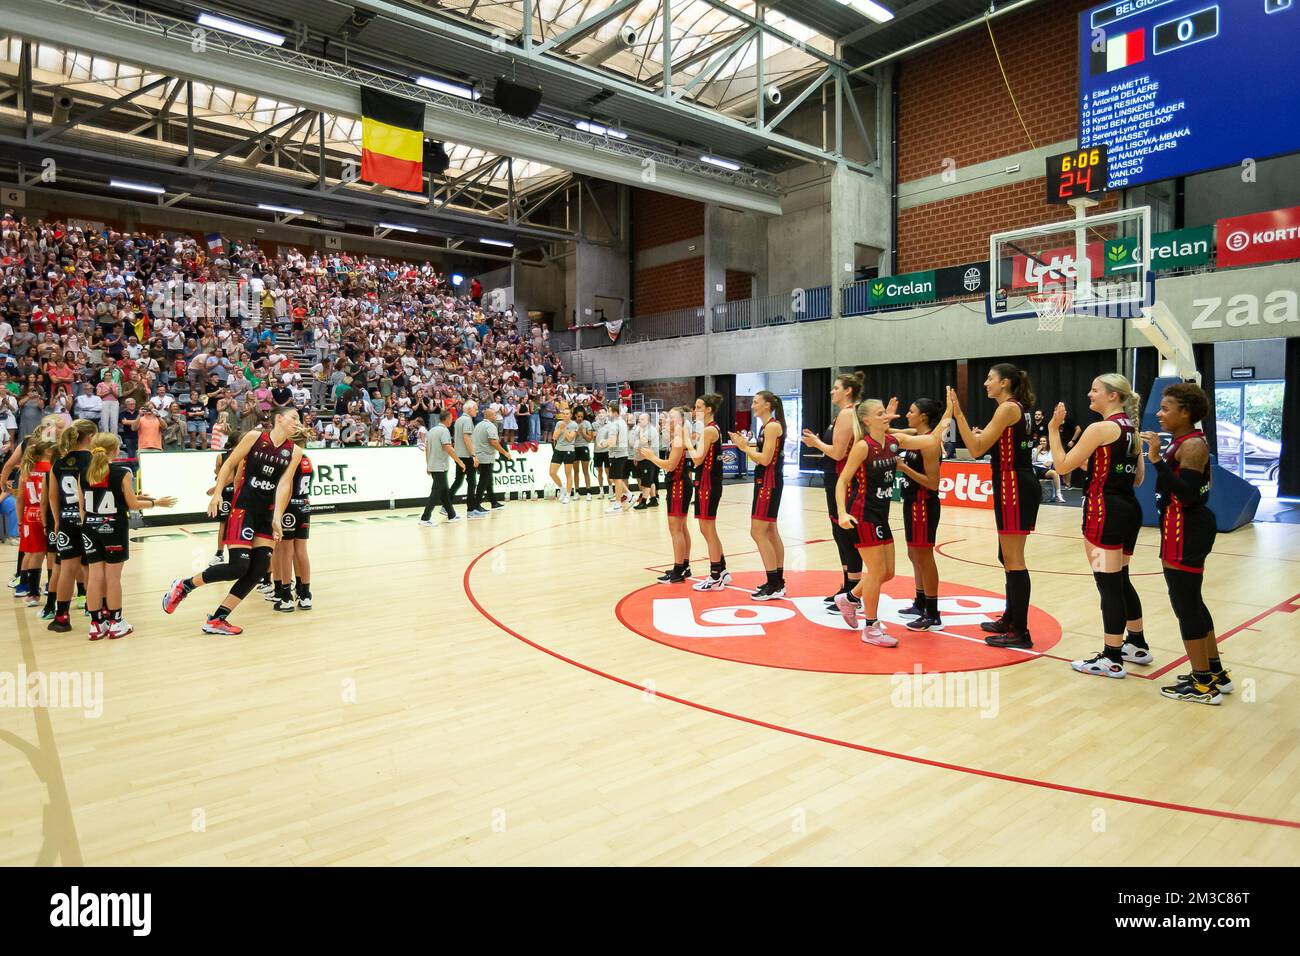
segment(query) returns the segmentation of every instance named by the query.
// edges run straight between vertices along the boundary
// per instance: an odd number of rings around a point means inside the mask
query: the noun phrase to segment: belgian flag
[[[422,172],[424,104],[362,87],[361,94],[363,124],[362,133],[362,159],[361,178],[370,182],[409,192],[420,192],[423,188]]]

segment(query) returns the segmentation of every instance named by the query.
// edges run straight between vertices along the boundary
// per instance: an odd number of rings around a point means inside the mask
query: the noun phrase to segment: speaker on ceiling
[[[542,91],[540,87],[518,83],[500,75],[496,80],[494,91],[494,102],[497,108],[506,114],[525,119],[531,116],[541,103]]]
[[[450,160],[443,143],[425,140],[423,152],[423,166],[425,170],[435,175],[439,175],[446,172],[450,164]]]

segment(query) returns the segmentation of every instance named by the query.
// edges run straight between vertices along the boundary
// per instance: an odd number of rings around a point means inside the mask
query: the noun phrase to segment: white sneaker
[[[1126,677],[1126,671],[1123,665],[1111,662],[1101,652],[1090,659],[1072,661],[1070,666],[1078,673],[1119,679]]]
[[[623,508],[617,502],[604,510],[606,514],[619,514],[624,513]]]
[[[488,518],[490,517],[490,512],[484,511],[472,511],[468,514],[468,518],[472,520],[478,520]]]
[[[270,599],[273,599],[274,593],[274,584],[260,583],[256,587],[257,591]]]
[[[8,581],[8,587],[12,589],[16,589],[19,584],[21,583],[21,579],[19,575],[15,575]]]
[[[431,527],[436,524],[432,520],[422,519],[417,522],[418,525],[424,527]]]
[[[451,523],[458,522],[464,520],[464,516],[460,514],[456,514],[446,519],[446,523]]]
[[[883,624],[879,620],[874,624],[864,627],[861,636],[861,642],[883,647],[897,647],[899,643],[897,639],[888,634]]]
[[[566,492],[561,492],[560,501],[561,504],[568,504],[570,501],[570,495]]]
[[[131,624],[124,619],[112,622],[110,632],[107,636],[111,639],[115,639],[123,637],[133,632],[133,628]]]
[[[208,566],[213,567],[217,566],[225,562],[225,557],[222,555],[215,555],[209,559]]]
[[[693,585],[693,589],[697,591],[703,591],[722,590],[729,584],[732,578],[728,570],[723,570],[719,577],[715,578],[710,575]]]
[[[1150,665],[1154,663],[1154,658],[1149,648],[1140,648],[1130,643],[1126,642],[1122,646],[1121,653],[1124,660],[1128,662],[1143,665]]]
[[[304,610],[308,610],[312,608],[312,600],[310,596],[303,597],[301,596],[297,598],[297,608]]]

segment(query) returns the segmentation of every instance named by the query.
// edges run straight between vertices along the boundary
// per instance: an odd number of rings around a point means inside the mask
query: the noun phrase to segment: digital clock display
[[[1091,148],[1075,150],[1049,157],[1046,170],[1047,200],[1048,204],[1065,204],[1075,199],[1085,198],[1100,199],[1107,187],[1108,177],[1107,145],[1100,144]]]

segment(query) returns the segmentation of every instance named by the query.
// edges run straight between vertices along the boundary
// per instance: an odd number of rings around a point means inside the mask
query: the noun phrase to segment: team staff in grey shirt
[[[622,415],[617,415],[611,419],[607,436],[604,443],[609,452],[609,474],[613,487],[615,498],[613,505],[606,509],[606,513],[619,514],[624,512],[623,503],[625,497],[630,498],[626,482],[629,472],[629,432],[627,423]]]
[[[475,499],[478,474],[470,441],[478,406],[472,398],[463,404],[460,415],[456,419],[452,428],[454,456],[459,459],[463,466],[449,489],[449,494],[454,498],[463,480],[466,484],[466,506]]]
[[[594,450],[592,467],[598,483],[595,494],[604,494],[609,470],[609,451],[606,444],[610,431],[610,426],[607,413],[603,409],[596,415],[596,426],[594,436]],[[610,483],[610,500],[613,500],[613,487]]]
[[[419,522],[422,526],[433,526],[432,511],[435,506],[441,506],[449,521],[464,520],[456,513],[447,481],[447,472],[453,462],[460,473],[465,472],[465,465],[454,453],[453,437],[447,425],[451,418],[451,410],[443,408],[438,414],[438,422],[427,432],[425,445],[427,470],[432,478],[431,490]]]
[[[490,515],[490,511],[482,507],[483,498],[487,498],[493,510],[505,507],[496,497],[492,487],[494,466],[498,453],[508,461],[513,460],[510,452],[501,444],[497,427],[498,411],[493,405],[484,409],[484,417],[473,429],[471,440],[478,471],[477,485],[468,503],[469,518],[481,518]]]

